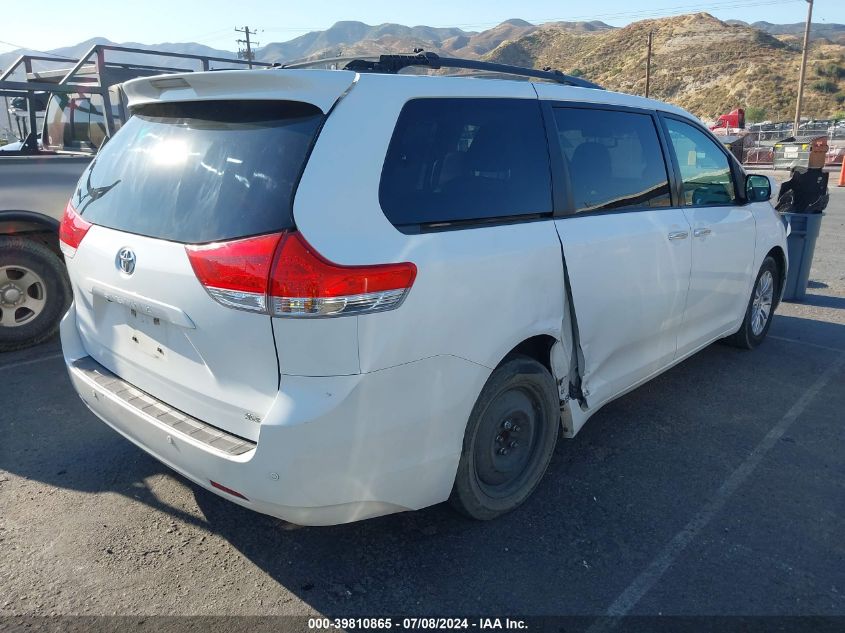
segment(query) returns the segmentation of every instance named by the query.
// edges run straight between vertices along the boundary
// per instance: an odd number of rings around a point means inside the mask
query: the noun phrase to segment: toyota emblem
[[[117,266],[120,271],[127,275],[131,275],[134,272],[136,263],[136,255],[129,247],[123,247],[118,251],[117,258]]]

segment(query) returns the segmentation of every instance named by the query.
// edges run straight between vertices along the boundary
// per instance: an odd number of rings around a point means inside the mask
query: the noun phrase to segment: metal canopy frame
[[[537,69],[477,60],[459,58],[443,57],[431,52],[415,51],[415,54],[387,54],[379,56],[377,61],[365,59],[355,59],[346,64],[344,69],[359,72],[369,72],[395,74],[408,67],[423,67],[431,69],[454,68],[506,74],[544,79],[558,83],[585,88],[604,89],[599,85],[581,78],[565,74],[560,71],[549,68]]]
[[[233,59],[193,54],[109,45],[97,44],[76,60],[52,55],[22,55],[0,75],[0,97],[27,97],[30,126],[30,132],[24,142],[25,151],[37,153],[38,148],[35,130],[37,125],[36,112],[33,101],[34,92],[44,92],[66,94],[77,93],[89,95],[100,95],[103,101],[103,113],[106,125],[106,134],[108,138],[116,131],[109,90],[112,85],[128,80],[127,74],[135,77],[186,72],[192,72],[192,69],[108,61],[105,54],[109,51],[190,60],[200,63],[202,72],[212,70],[212,63],[221,63],[245,66],[249,64],[249,60]],[[68,64],[75,64],[69,69],[33,72],[33,61]],[[10,80],[11,76],[22,67],[26,75],[25,81]],[[255,66],[272,67],[272,63],[252,61]]]

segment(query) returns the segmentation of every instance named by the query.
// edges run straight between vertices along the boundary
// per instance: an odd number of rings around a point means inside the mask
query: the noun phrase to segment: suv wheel
[[[779,273],[777,264],[772,257],[767,257],[763,262],[755,282],[743,322],[738,332],[726,339],[727,342],[737,347],[750,350],[758,346],[764,339],[771,325],[775,304],[779,291]]]
[[[62,316],[68,307],[71,291],[63,263],[49,248],[38,242],[20,238],[0,237],[0,351],[9,351],[40,343],[55,334]]]
[[[559,432],[560,420],[560,404],[554,379],[543,365],[529,357],[517,356],[500,365],[488,379],[472,411],[466,430],[461,457],[450,501],[457,510],[474,519],[489,520],[516,508],[526,500],[539,483],[549,464]]]

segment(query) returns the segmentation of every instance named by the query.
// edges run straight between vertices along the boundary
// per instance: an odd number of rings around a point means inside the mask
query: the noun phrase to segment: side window
[[[46,116],[47,122],[47,144],[52,149],[65,150],[92,149],[97,147],[102,140],[105,131],[104,120],[102,113],[102,98],[98,95],[90,97],[80,95],[54,94],[50,99]]]
[[[413,99],[403,107],[387,152],[382,172],[379,194],[380,204],[387,218],[395,225],[407,225],[490,219],[513,216],[552,213],[551,181],[547,143],[539,103],[534,99]]]
[[[88,148],[90,145],[89,141],[91,112],[93,108],[91,100],[87,97],[76,97],[71,100],[72,127],[71,136],[71,143],[74,148]]]
[[[70,98],[65,94],[53,94],[48,104],[46,115],[47,125],[47,145],[52,149],[62,149],[71,143],[70,119],[71,121]]]
[[[106,126],[105,123],[105,117],[103,113],[103,98],[99,95],[92,95],[89,102],[90,110],[89,126],[88,130],[87,139],[92,148],[98,148],[102,143],[105,137]]]
[[[665,118],[670,140],[676,155],[683,183],[684,199],[683,206],[711,206],[735,203],[736,195],[728,158],[719,146],[702,131],[692,125],[673,119]]]
[[[629,112],[588,108],[555,108],[555,117],[559,140],[564,158],[568,166],[574,203],[576,212],[623,209],[667,207],[671,204],[669,184],[666,167],[654,122],[650,115]]]

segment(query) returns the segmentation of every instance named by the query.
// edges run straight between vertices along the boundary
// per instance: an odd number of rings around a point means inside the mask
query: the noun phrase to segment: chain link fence
[[[810,144],[813,139],[827,136],[829,149],[826,158],[826,166],[841,165],[845,156],[845,121],[807,121],[800,125],[798,136],[793,136],[793,122],[757,123],[751,125],[745,130],[738,131],[733,142],[741,145],[742,162],[747,165],[758,166],[771,166],[777,169],[785,169],[801,165],[806,166],[809,155]]]

